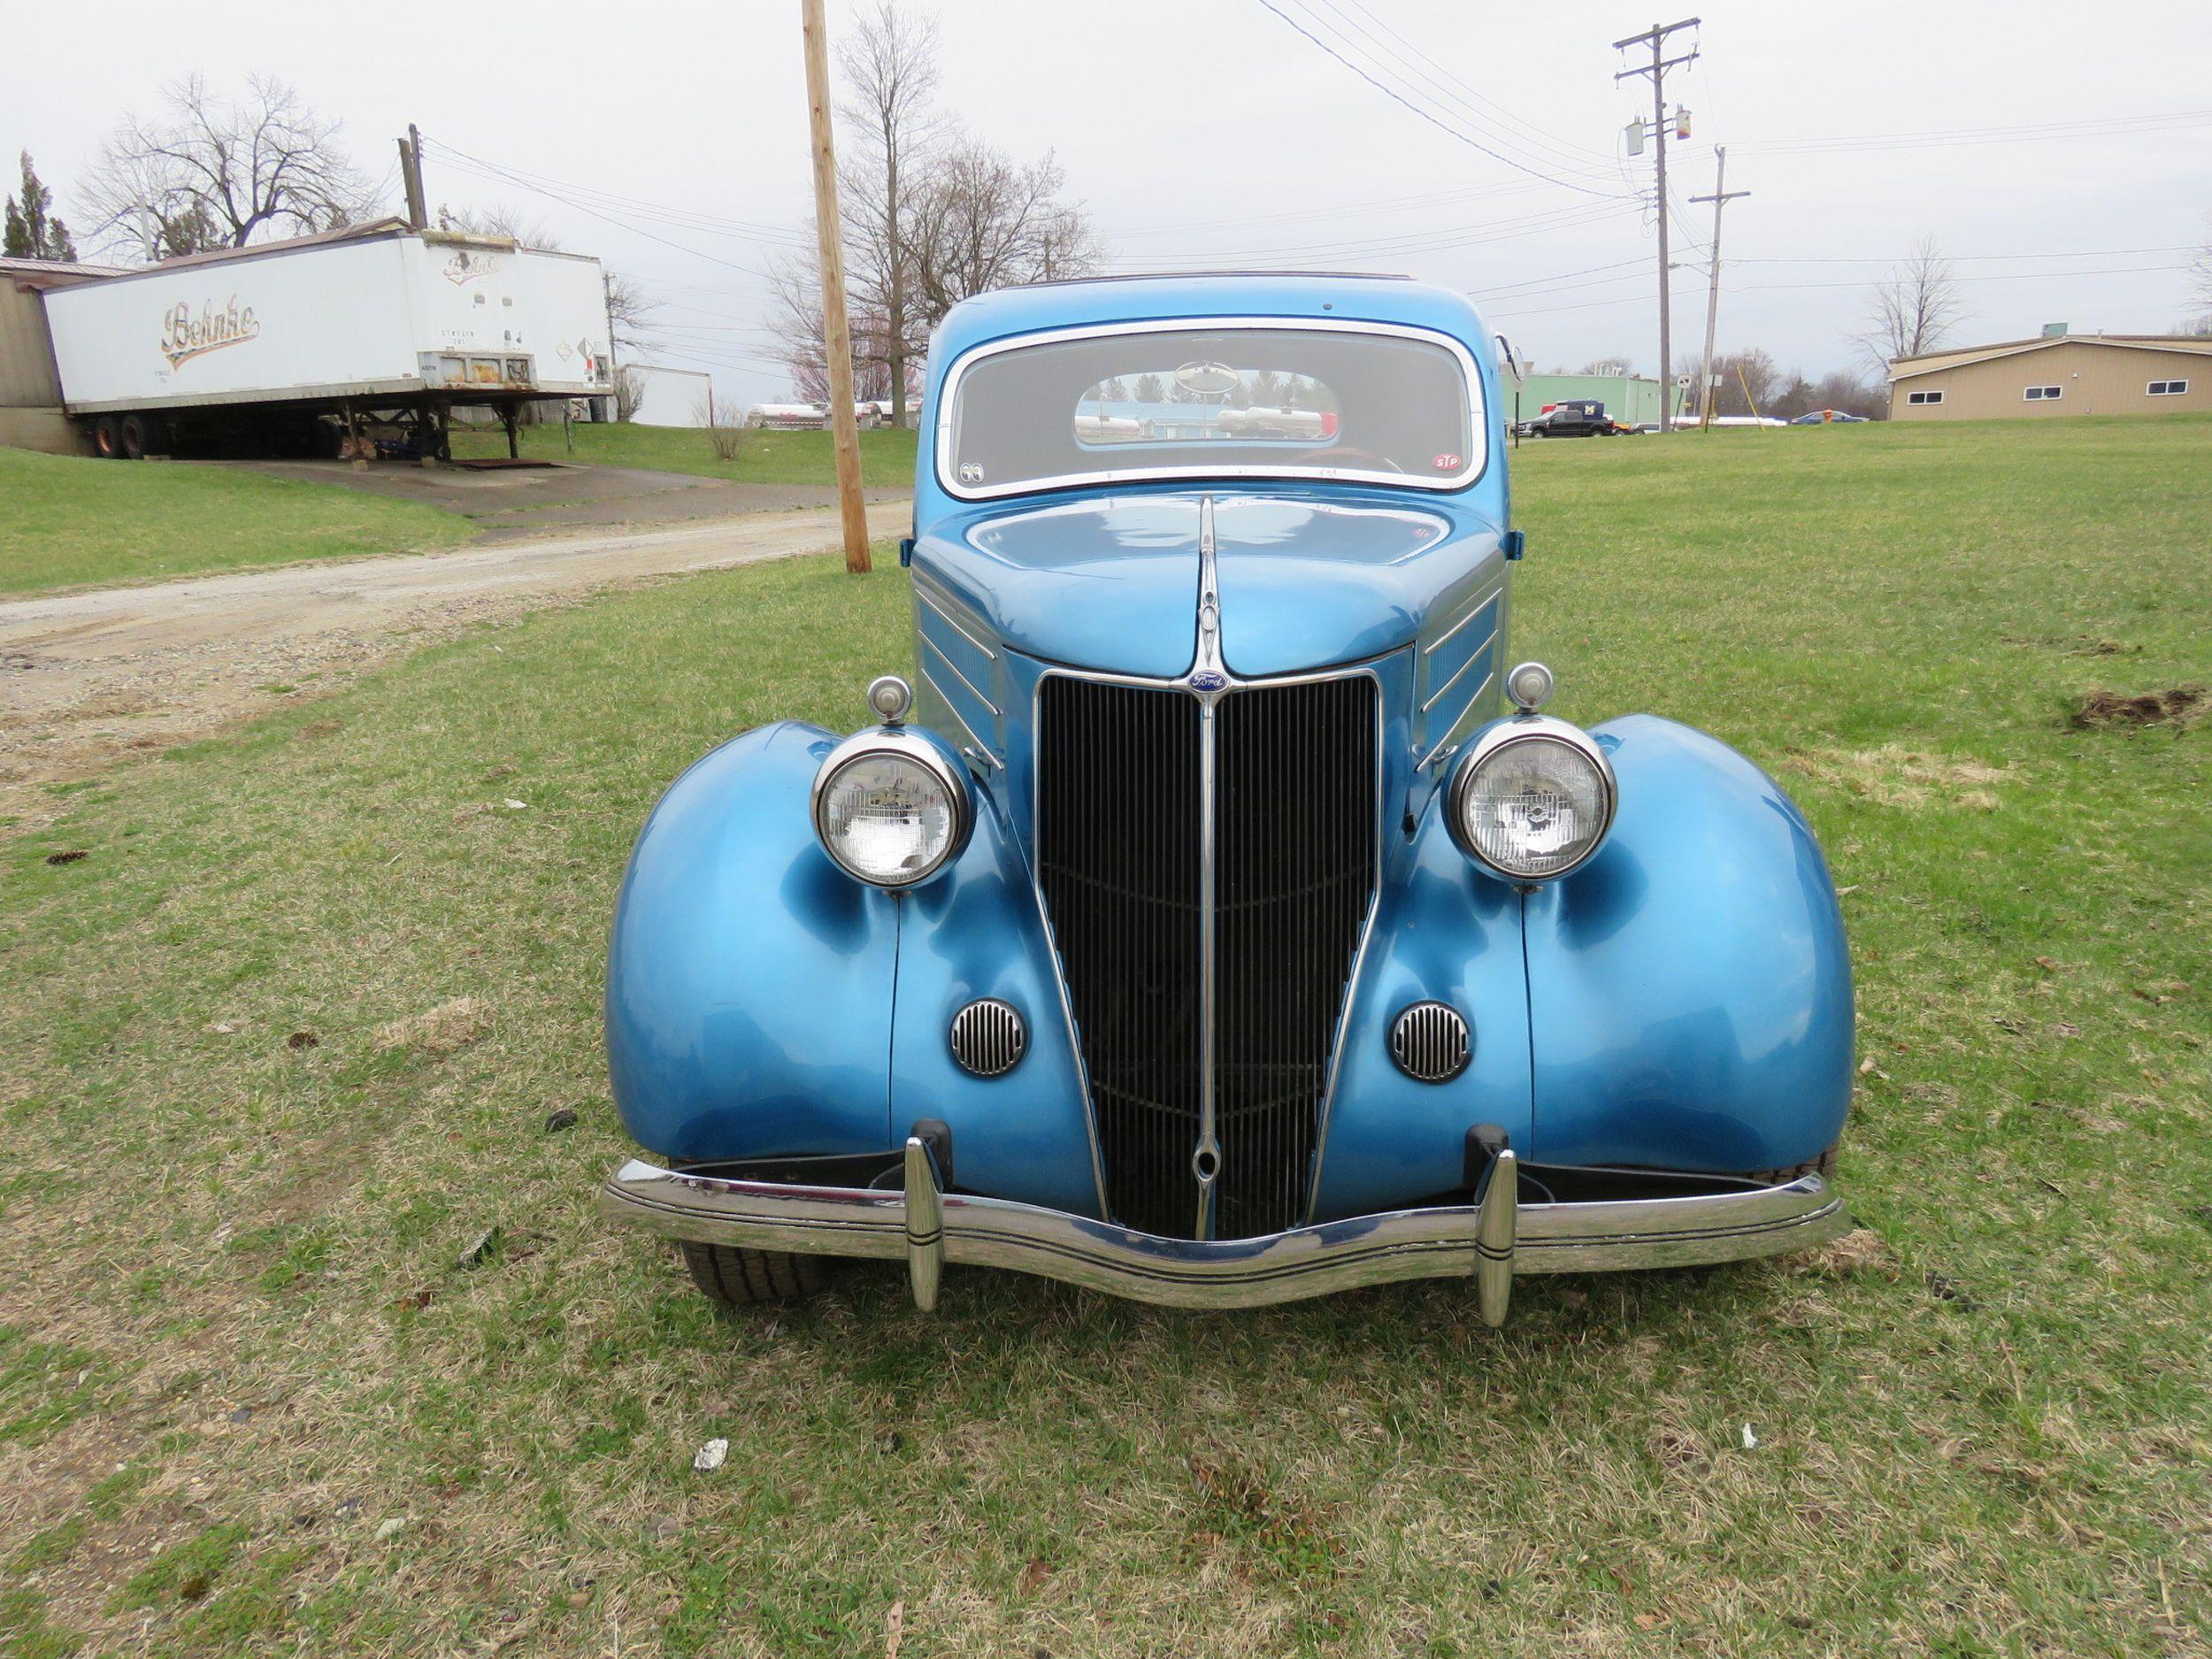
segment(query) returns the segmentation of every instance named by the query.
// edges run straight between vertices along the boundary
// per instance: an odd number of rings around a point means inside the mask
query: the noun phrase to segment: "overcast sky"
[[[1678,15],[1614,3],[1570,6],[1422,0],[944,0],[941,100],[976,134],[1022,157],[1054,149],[1124,269],[1202,264],[1402,271],[1468,290],[1525,357],[1548,368],[1623,353],[1647,373],[1657,359],[1650,159],[1624,157],[1620,130],[1650,99],[1609,42]],[[1847,7],[1708,0],[1701,26],[1669,43],[1701,55],[1667,80],[1670,101],[1691,107],[1694,138],[1670,150],[1679,261],[1703,261],[1716,143],[1729,147],[1728,186],[1754,193],[1726,209],[1721,349],[1758,346],[1811,374],[1852,363],[1870,282],[1927,235],[1955,258],[1970,310],[1960,342],[2029,335],[2047,321],[2117,332],[2162,331],[2190,311],[2187,249],[2212,234],[2212,6],[2200,0],[2132,0],[2125,5],[1860,4]],[[291,80],[319,111],[340,117],[365,173],[387,177],[407,121],[423,127],[432,204],[511,205],[636,279],[664,303],[661,361],[714,367],[724,396],[780,395],[759,272],[778,243],[796,243],[810,202],[797,0],[353,8],[227,0],[108,4],[19,8],[0,65],[0,146],[30,149],[67,217],[73,182],[123,108],[153,109],[163,82],[195,70],[223,87],[259,68]],[[1706,278],[1687,266],[1674,273],[1677,368],[1702,337]],[[532,174],[551,196],[473,173],[463,157]],[[1292,26],[1286,14],[1432,118],[1415,113]],[[854,8],[828,0],[833,30]]]

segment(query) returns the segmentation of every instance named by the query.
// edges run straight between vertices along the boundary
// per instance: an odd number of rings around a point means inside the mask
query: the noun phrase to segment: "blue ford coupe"
[[[1297,275],[1096,280],[994,293],[955,308],[933,339],[914,495],[912,675],[875,678],[856,733],[788,722],[749,731],[701,759],[667,791],[636,843],[613,926],[605,1014],[615,1102],[642,1148],[603,1188],[606,1213],[676,1241],[706,1294],[735,1304],[812,1293],[836,1256],[904,1260],[918,1304],[933,1306],[947,1263],[1023,1271],[1158,1303],[1246,1307],[1412,1277],[1470,1277],[1482,1317],[1502,1320],[1517,1276],[1723,1263],[1818,1244],[1848,1225],[1830,1176],[1850,1093],[1854,1013],[1846,943],[1830,874],[1803,816],[1763,772],[1717,739],[1647,713],[1582,728],[1544,714],[1552,672],[1508,657],[1515,531],[1491,339],[1462,296],[1386,277]]]

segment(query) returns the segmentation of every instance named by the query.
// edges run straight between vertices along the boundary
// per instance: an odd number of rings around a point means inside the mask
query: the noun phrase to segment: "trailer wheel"
[[[134,460],[142,459],[156,441],[151,419],[134,413],[124,415],[118,426],[118,443],[122,457]]]
[[[103,415],[96,419],[93,427],[93,442],[96,452],[102,458],[119,458],[122,453],[119,423],[113,415]]]

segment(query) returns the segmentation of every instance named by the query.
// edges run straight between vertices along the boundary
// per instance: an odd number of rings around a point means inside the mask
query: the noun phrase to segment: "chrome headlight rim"
[[[1556,881],[1582,869],[1607,844],[1619,803],[1617,780],[1604,750],[1590,733],[1566,721],[1531,712],[1495,722],[1467,746],[1454,766],[1446,800],[1448,827],[1455,844],[1485,872],[1517,886],[1540,886]],[[1539,874],[1515,872],[1486,857],[1468,833],[1465,822],[1465,797],[1480,766],[1514,745],[1529,742],[1553,742],[1573,750],[1592,764],[1599,780],[1602,808],[1600,827],[1584,851],[1571,863]]]
[[[906,891],[923,886],[953,864],[966,844],[974,824],[973,799],[964,774],[936,745],[904,726],[883,726],[860,731],[839,743],[821,763],[810,789],[810,811],[818,846],[839,870],[854,879],[887,891]],[[878,755],[893,756],[914,763],[930,773],[946,792],[955,823],[942,855],[926,868],[899,879],[887,880],[855,869],[840,856],[829,835],[825,813],[829,791],[838,773],[856,761]]]

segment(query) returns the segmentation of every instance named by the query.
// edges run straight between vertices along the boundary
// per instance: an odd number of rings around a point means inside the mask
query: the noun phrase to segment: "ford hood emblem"
[[[1193,690],[1208,693],[1219,691],[1226,688],[1231,681],[1225,674],[1210,670],[1192,673],[1188,678],[1187,683]]]

